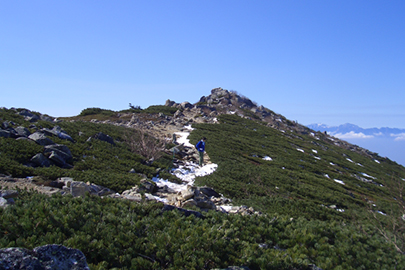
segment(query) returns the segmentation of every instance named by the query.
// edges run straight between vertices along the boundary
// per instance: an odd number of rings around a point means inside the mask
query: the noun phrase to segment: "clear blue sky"
[[[70,116],[79,114],[82,109],[94,107],[116,110],[127,109],[129,103],[145,108],[150,105],[163,104],[167,100],[197,102],[201,96],[210,94],[210,89],[218,87],[235,91],[270,109],[302,124],[321,123],[337,125],[349,122],[365,128],[386,126],[405,128],[405,1],[324,1],[271,1],[225,0],[99,1],[74,0],[64,1],[16,1],[0,0],[0,106],[26,108],[55,116]]]

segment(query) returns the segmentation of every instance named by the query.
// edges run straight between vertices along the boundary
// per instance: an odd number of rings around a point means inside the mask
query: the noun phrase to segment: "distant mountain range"
[[[362,128],[353,124],[347,123],[342,125],[336,126],[330,126],[323,124],[313,124],[306,126],[316,131],[326,132],[331,135],[337,137],[341,139],[355,139],[378,138],[391,138],[397,141],[400,140],[405,140],[405,129],[393,128],[386,127],[378,128]]]
[[[346,123],[338,126],[330,126],[323,124],[312,124],[307,126],[307,127],[316,131],[326,132],[330,135],[348,142],[357,145],[379,154],[381,156],[387,157],[405,166],[405,157],[403,154],[405,151],[405,129],[384,127],[380,128],[362,128],[353,124]]]

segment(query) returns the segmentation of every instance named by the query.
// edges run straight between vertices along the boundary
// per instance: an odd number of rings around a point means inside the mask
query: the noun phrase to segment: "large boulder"
[[[84,197],[86,194],[86,192],[90,193],[91,191],[90,187],[85,183],[83,182],[76,181],[72,181],[70,184],[70,193],[71,193],[73,197]]]
[[[32,250],[21,248],[8,248],[0,249],[0,269],[21,269],[44,270],[58,269],[59,270],[85,270],[89,269],[85,256],[80,250],[70,248],[60,245],[44,245],[46,246],[37,247]]]
[[[221,197],[220,194],[213,189],[208,187],[203,187],[199,188],[200,192],[209,197],[217,197],[215,198]]]
[[[57,165],[61,167],[66,166],[71,167],[67,164],[73,157],[70,150],[66,145],[59,144],[55,144],[53,145],[49,145],[45,146],[44,153],[45,157],[46,156]]]
[[[55,144],[51,139],[47,138],[45,134],[37,131],[37,132],[34,133],[28,136],[28,138],[37,143],[43,146],[51,145]]]
[[[27,128],[20,126],[19,126],[14,129],[18,137],[29,137],[27,136],[31,135],[31,133]]]
[[[11,136],[10,132],[6,130],[0,129],[0,137],[10,138],[9,137]]]
[[[38,154],[35,155],[35,156],[31,158],[31,162],[35,165],[33,166],[43,167],[47,167],[51,166],[51,162],[50,161],[44,154],[40,153]]]
[[[59,138],[68,140],[72,142],[74,142],[74,141],[70,135],[69,135],[63,130],[59,126],[55,126],[51,129],[47,129],[47,128],[42,129],[43,132],[49,135],[51,135],[59,137]]]
[[[142,179],[140,182],[139,188],[138,191],[141,192],[150,193],[154,193],[159,190],[158,189],[157,185],[153,181],[146,179]]]

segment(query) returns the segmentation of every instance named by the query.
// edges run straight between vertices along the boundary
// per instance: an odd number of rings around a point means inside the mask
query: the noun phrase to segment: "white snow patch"
[[[320,160],[321,160],[321,158],[316,156],[314,156],[315,159]]]
[[[184,128],[190,130],[190,131],[194,130],[194,127],[193,129],[191,125],[186,125],[188,126],[184,126]]]
[[[344,185],[346,184],[342,181],[337,179],[334,179],[334,181],[340,184]]]
[[[268,156],[266,156],[262,158],[264,159],[262,160],[271,161],[272,161],[272,158]]]
[[[387,215],[387,214],[381,211],[376,211],[376,212],[385,216]]]
[[[177,132],[175,133],[177,137],[176,140],[179,144],[184,144],[186,146],[190,147],[194,147],[189,141],[188,139],[187,139],[190,133],[188,132]]]
[[[329,175],[327,174],[324,175],[325,177],[330,179]]]
[[[358,163],[355,164],[362,167],[364,167],[362,164]]]
[[[377,163],[380,164],[380,161],[376,160],[373,160]]]
[[[317,153],[318,153],[318,151],[314,149],[312,149],[312,152]]]
[[[191,163],[187,163],[186,165],[178,168],[173,171],[173,174],[184,182],[181,184],[174,183],[167,180],[155,177],[152,180],[158,185],[156,186],[162,187],[167,186],[177,192],[187,189],[187,185],[194,185],[195,178],[208,175],[212,173],[217,169],[218,165],[216,164],[208,164],[201,167],[195,164]]]
[[[337,165],[332,162],[330,162],[330,165],[334,166]]]
[[[354,163],[351,159],[347,158],[345,159],[352,163]]]
[[[374,179],[378,179],[377,178],[369,175],[365,173],[361,173],[363,176]]]
[[[296,150],[304,153],[304,150],[297,148]]]
[[[167,186],[177,192],[187,189],[187,185],[194,185],[195,178],[204,176],[208,175],[212,173],[217,169],[218,165],[213,163],[207,164],[201,167],[194,163],[187,162],[184,166],[181,166],[173,171],[172,173],[184,182],[181,184],[174,183],[167,180],[155,177],[152,180],[160,187]],[[194,147],[189,141],[188,138],[189,132],[176,132],[175,134],[180,137],[176,140],[180,144],[184,144],[185,146]],[[187,126],[184,128],[191,129],[191,126]],[[156,199],[157,200],[165,200],[163,199]]]

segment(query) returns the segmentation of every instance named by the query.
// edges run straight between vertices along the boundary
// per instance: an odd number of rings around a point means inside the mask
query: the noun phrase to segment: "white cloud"
[[[347,133],[338,133],[333,135],[336,137],[342,139],[365,139],[374,138],[374,136],[372,135],[365,135],[365,134],[361,132],[360,133],[356,133],[353,131],[351,131]]]
[[[394,141],[395,140],[396,141],[405,140],[405,133],[400,133],[398,134],[390,134],[391,137],[395,137]]]

